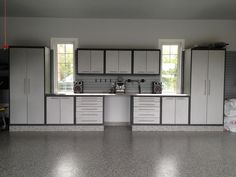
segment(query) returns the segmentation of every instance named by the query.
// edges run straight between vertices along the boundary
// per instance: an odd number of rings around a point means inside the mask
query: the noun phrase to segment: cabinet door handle
[[[30,79],[28,79],[28,94],[30,94]]]
[[[27,87],[26,78],[24,78],[24,93],[26,96],[27,92]]]
[[[206,80],[204,80],[204,95],[206,95]]]
[[[210,95],[211,83],[209,79],[208,82],[208,95]]]

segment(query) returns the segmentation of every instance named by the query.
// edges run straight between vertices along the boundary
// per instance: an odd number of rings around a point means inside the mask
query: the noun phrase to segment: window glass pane
[[[66,44],[66,53],[73,53],[73,44]]]
[[[73,54],[66,54],[66,63],[69,64],[73,64]]]
[[[162,48],[162,53],[165,54],[169,54],[170,52],[170,46],[168,45],[163,45]]]
[[[65,63],[66,61],[66,57],[65,59],[66,55],[64,54],[57,54],[58,58],[58,63]]]
[[[57,53],[65,53],[65,44],[57,44]]]
[[[178,45],[171,45],[170,49],[171,47],[171,54],[178,54]]]

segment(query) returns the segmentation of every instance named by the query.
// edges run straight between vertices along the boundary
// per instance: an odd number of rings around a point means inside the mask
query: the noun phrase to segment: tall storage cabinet
[[[185,60],[191,60],[191,62],[184,62],[190,64],[185,67],[191,67],[191,74],[190,78],[191,86],[189,90],[191,90],[191,119],[190,123],[193,124],[219,125],[223,124],[223,114],[224,92],[224,74],[225,54],[225,50],[190,50],[192,51],[187,51],[185,56]],[[191,55],[188,53],[191,52]]]
[[[46,88],[45,81],[45,63],[49,64],[51,62],[45,62],[45,60],[50,61],[49,53],[50,55],[49,49],[43,47],[31,48],[15,47],[10,49],[10,124],[44,124],[44,94],[46,90],[50,90],[50,88]]]

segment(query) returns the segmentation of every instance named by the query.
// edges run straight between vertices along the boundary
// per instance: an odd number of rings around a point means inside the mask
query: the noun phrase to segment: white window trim
[[[53,51],[53,81],[52,83],[53,93],[57,93],[58,92],[57,87],[57,73],[56,75],[57,69],[57,44],[62,43],[67,43],[71,44],[70,43],[74,45],[74,53],[78,47],[78,39],[76,38],[58,38],[52,37],[54,38],[51,38],[50,44],[51,48]],[[74,54],[74,59],[73,64],[74,68],[73,81],[75,78],[76,73],[75,70],[75,56]]]
[[[180,46],[179,50],[178,67],[178,76],[179,76],[177,80],[177,88],[179,88],[175,91],[178,93],[181,93],[181,89],[182,77],[182,71],[181,73],[182,69],[182,51],[184,50],[185,46],[185,40],[183,39],[159,39],[158,42],[160,51],[162,49],[162,45],[178,45]],[[162,76],[160,73],[160,78],[162,78]]]

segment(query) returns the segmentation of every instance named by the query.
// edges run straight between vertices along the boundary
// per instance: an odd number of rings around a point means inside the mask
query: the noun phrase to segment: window
[[[163,93],[181,93],[181,64],[182,52],[184,45],[184,40],[159,40],[159,46],[161,50],[162,55],[161,60],[162,62],[161,67],[162,65],[161,72],[161,80],[163,87]]]
[[[74,71],[74,64],[75,50],[77,47],[77,39],[68,38],[52,38],[51,40],[51,44],[54,54],[54,92],[71,92],[73,91]]]

